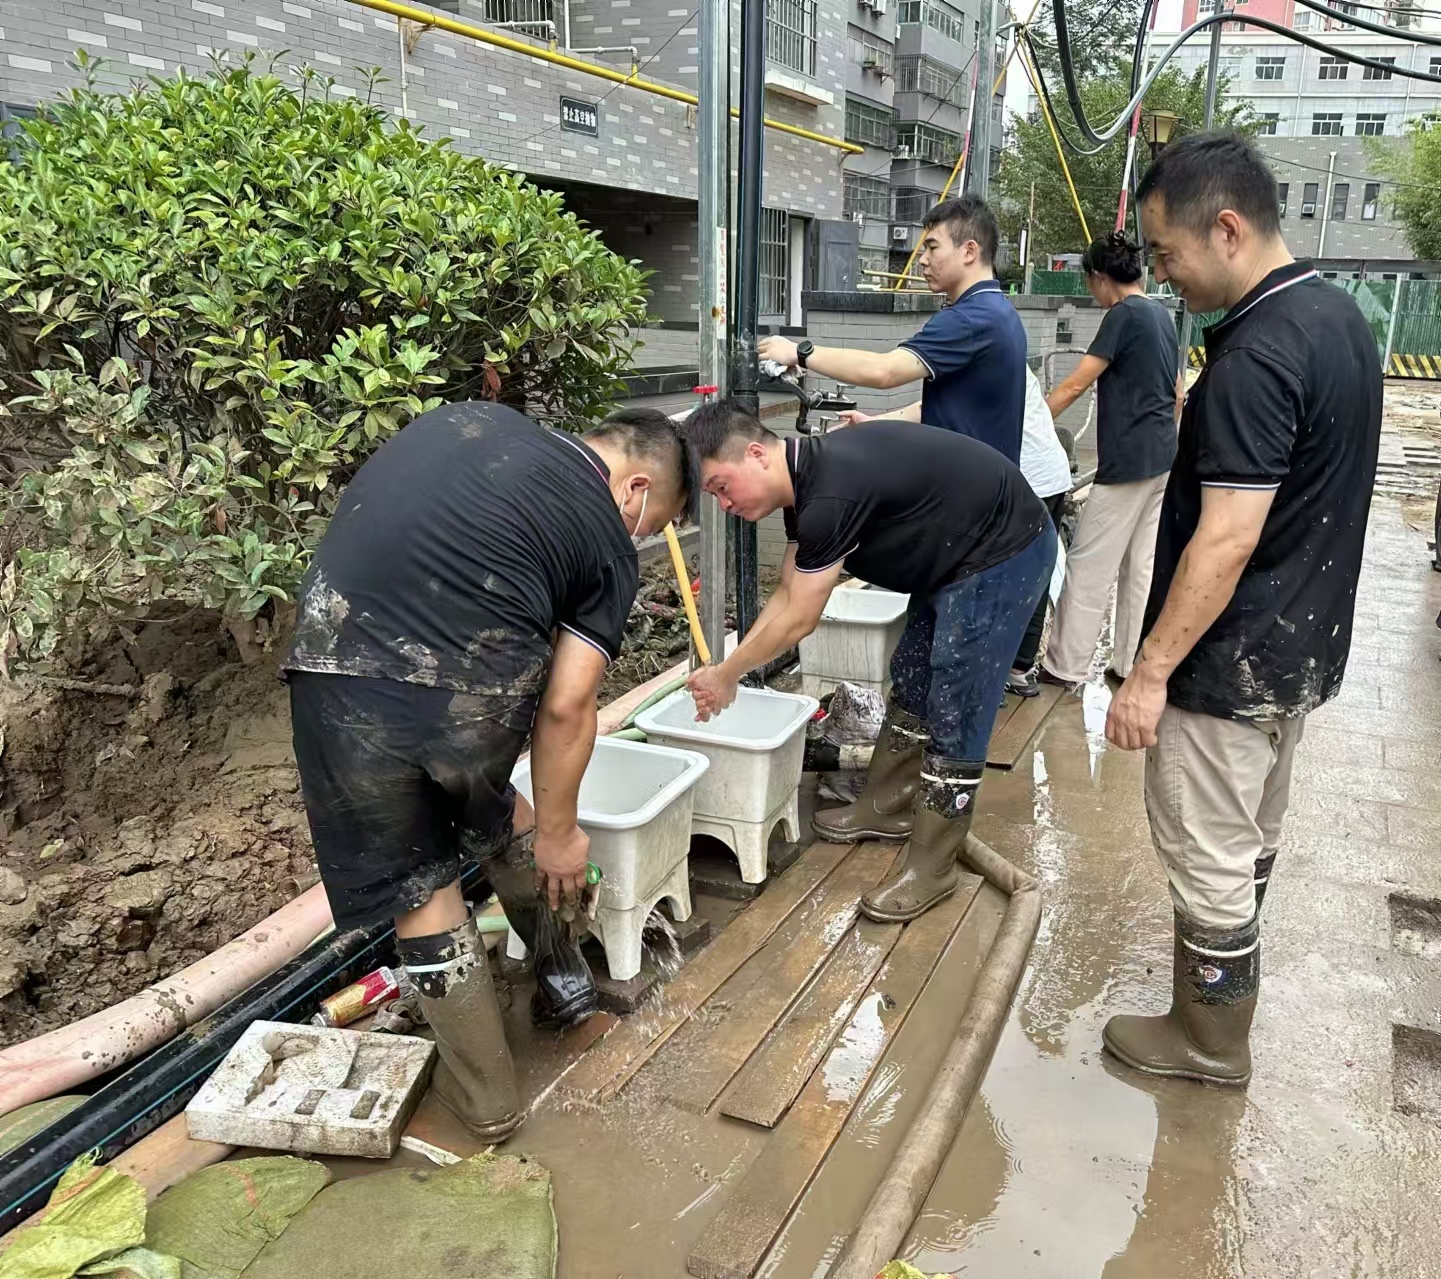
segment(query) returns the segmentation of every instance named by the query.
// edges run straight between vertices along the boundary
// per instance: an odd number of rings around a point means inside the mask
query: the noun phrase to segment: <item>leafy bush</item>
[[[297,89],[247,63],[206,76],[150,82],[122,96],[81,89],[32,120],[10,161],[0,157],[0,415],[0,466],[9,496],[0,581],[0,660],[48,656],[58,643],[152,611],[160,601],[220,609],[242,645],[274,632],[343,485],[371,451],[413,416],[445,400],[497,397],[568,426],[590,417],[610,398],[631,349],[626,334],[644,318],[642,272],[610,251],[551,195],[485,162],[465,157],[359,100],[331,97],[328,82],[304,69]]]

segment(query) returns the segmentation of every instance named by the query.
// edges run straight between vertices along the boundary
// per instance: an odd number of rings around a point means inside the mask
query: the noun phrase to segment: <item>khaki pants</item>
[[[1151,479],[1123,484],[1094,484],[1084,504],[1073,545],[1067,550],[1065,579],[1043,665],[1055,676],[1073,683],[1088,678],[1113,583],[1118,582],[1112,667],[1121,678],[1129,676],[1139,644],[1153,567],[1158,522],[1168,474]]]
[[[1257,859],[1276,852],[1288,803],[1294,753],[1304,730],[1304,718],[1260,721],[1229,720],[1167,707],[1159,721],[1157,745],[1146,752],[1145,799],[1153,841],[1168,876],[1173,901],[1178,912],[1206,928],[1235,929],[1245,926],[1255,914],[1254,876]]]

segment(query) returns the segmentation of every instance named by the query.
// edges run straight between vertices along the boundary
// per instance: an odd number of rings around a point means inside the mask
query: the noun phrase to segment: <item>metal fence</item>
[[[790,291],[790,230],[788,213],[782,210],[762,208],[761,215],[759,254],[759,311],[762,315],[787,317],[789,313]]]

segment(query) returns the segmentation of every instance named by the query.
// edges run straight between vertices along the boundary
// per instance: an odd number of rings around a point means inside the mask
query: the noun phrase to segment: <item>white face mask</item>
[[[634,540],[639,540],[640,534],[640,530],[644,522],[645,515],[648,498],[648,489],[642,490],[642,503],[640,513],[635,525],[634,529],[631,534]],[[621,505],[620,512],[624,522],[624,504]]]

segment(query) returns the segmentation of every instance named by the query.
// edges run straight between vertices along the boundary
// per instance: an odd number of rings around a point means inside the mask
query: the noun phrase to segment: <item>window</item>
[[[1279,113],[1264,113],[1258,117],[1257,134],[1261,136],[1275,136],[1277,132]]]
[[[899,9],[899,20],[900,24],[926,25],[960,44],[965,44],[966,22],[964,15],[942,0],[904,0]]]
[[[884,219],[890,216],[890,187],[888,178],[846,173],[844,177],[844,195],[843,210],[846,217],[852,218],[858,215],[870,216]]]
[[[923,56],[906,56],[899,59],[896,86],[899,91],[922,93],[929,97],[964,109],[970,100],[966,72],[957,70]]]
[[[761,214],[759,255],[759,312],[768,315],[788,315],[790,298],[789,279],[790,239],[789,216],[785,211],[762,207]]]
[[[1396,60],[1394,56],[1372,58],[1372,61],[1386,64],[1385,69],[1369,66],[1363,67],[1363,81],[1390,81],[1393,77],[1392,69]]]
[[[900,187],[895,190],[893,213],[893,221],[900,223],[920,224],[923,220],[925,215],[938,201],[937,194],[932,191],[911,187]]]
[[[817,0],[770,0],[767,9],[767,56],[770,61],[808,76],[814,76],[816,68],[816,44]]]
[[[1289,189],[1289,183],[1278,183],[1278,212],[1280,217],[1285,217],[1287,212]]]
[[[1372,182],[1365,184],[1363,194],[1363,203],[1361,215],[1361,220],[1376,220],[1379,201],[1380,183]]]
[[[1318,78],[1323,81],[1340,80],[1346,80],[1348,76],[1349,64],[1340,57],[1331,55],[1323,55],[1320,59]]]
[[[1205,16],[1215,12],[1217,0],[1199,0],[1197,11],[1198,16]]]
[[[879,76],[888,76],[894,74],[894,46],[892,42],[882,39],[856,26],[849,26],[847,30],[849,59],[853,63]]]
[[[1243,59],[1240,55],[1223,55],[1219,60],[1219,74],[1225,78],[1234,81],[1240,76],[1242,67]]]
[[[1372,137],[1384,136],[1386,115],[1382,113],[1357,113],[1355,136]]]
[[[1286,61],[1285,56],[1259,56],[1256,64],[1255,79],[1262,81],[1283,81]]]
[[[1345,220],[1349,198],[1349,183],[1337,183],[1332,187],[1331,218],[1337,221]]]
[[[1441,76],[1441,56],[1435,56],[1430,58],[1429,67],[1430,74]]]
[[[1315,113],[1313,116],[1311,132],[1313,136],[1341,136],[1343,132],[1342,123],[1342,117],[1340,113]]]
[[[1303,199],[1301,211],[1301,218],[1314,218],[1319,187],[1319,183],[1309,182],[1304,184],[1303,191]]]
[[[909,124],[901,127],[898,134],[898,144],[909,148],[911,157],[942,165],[952,165],[960,153],[963,142],[962,135],[926,124]]]
[[[1293,22],[1293,28],[1298,31],[1310,31],[1315,25],[1316,15],[1311,11],[1298,8],[1295,12]]]
[[[845,137],[847,141],[889,149],[895,146],[895,113],[891,108],[868,102],[863,99],[847,95],[845,110]]]
[[[485,0],[485,21],[489,23],[539,27],[553,21],[555,16],[552,11],[551,0]],[[458,1],[452,4],[443,3],[432,6],[454,13],[460,12]]]

